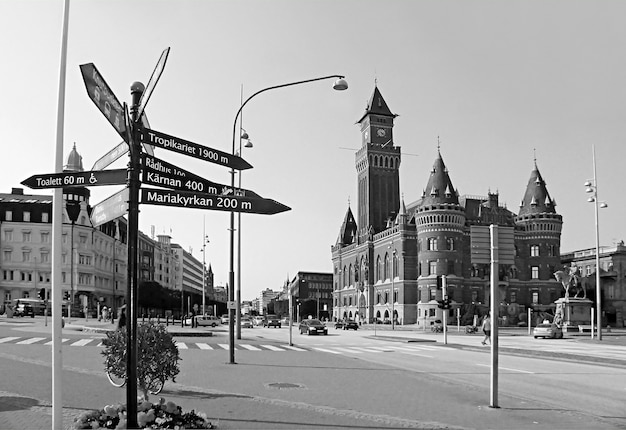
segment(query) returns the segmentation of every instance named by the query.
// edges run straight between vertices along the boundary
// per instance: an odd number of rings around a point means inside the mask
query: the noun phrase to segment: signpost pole
[[[127,324],[127,358],[127,424],[128,428],[138,428],[137,417],[137,334],[138,276],[138,224],[139,204],[141,147],[137,134],[137,126],[139,102],[145,87],[140,82],[136,82],[131,85],[131,124],[130,155],[128,179],[129,197],[128,214],[128,285],[126,294]]]
[[[498,285],[499,256],[498,241],[498,225],[490,225],[491,245],[491,268],[490,281],[491,285],[490,304],[491,330],[491,377],[490,406],[493,408],[498,408],[498,342],[498,306],[499,302]]]

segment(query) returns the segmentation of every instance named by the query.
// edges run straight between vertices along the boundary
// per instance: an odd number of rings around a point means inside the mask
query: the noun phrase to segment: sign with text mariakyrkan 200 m
[[[147,204],[191,208],[210,210],[264,214],[270,215],[290,210],[292,208],[270,199],[245,197],[230,195],[215,195],[199,194],[191,192],[141,188],[141,204]]]

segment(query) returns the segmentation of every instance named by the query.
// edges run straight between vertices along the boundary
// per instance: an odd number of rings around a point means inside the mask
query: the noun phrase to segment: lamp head
[[[588,186],[585,191],[585,192],[590,193],[594,192],[593,188],[589,186]]]
[[[249,139],[244,146],[246,148],[252,148],[253,146],[253,144]]]
[[[595,202],[595,198],[593,196],[588,198],[588,202]]]
[[[348,85],[347,81],[343,78],[340,78],[336,80],[333,85],[333,89],[341,91],[344,90],[348,89]]]
[[[592,183],[590,181],[586,181],[584,184],[585,187],[591,187]]]
[[[600,204],[600,208],[604,208],[608,207],[608,204],[605,202],[601,202]]]
[[[245,130],[245,129],[242,128],[241,131],[242,129],[241,137],[242,139],[247,140],[249,139],[249,136]]]

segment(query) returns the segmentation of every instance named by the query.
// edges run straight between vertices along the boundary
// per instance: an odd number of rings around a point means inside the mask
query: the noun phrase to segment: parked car
[[[281,328],[281,324],[280,320],[277,315],[267,315],[267,318],[264,320],[263,325],[265,327],[276,327]]]
[[[320,334],[327,335],[328,331],[327,327],[318,319],[306,319],[301,321],[299,325],[299,331],[301,335],[307,333],[308,335],[315,334]]]
[[[541,323],[536,326],[533,331],[533,335],[535,339],[540,337],[545,338],[553,338],[551,339],[559,338],[557,339],[563,338],[562,328],[552,323]]]
[[[27,303],[21,303],[16,305],[13,316],[25,317],[29,316],[34,319],[34,309],[32,305]]]
[[[196,324],[196,326],[208,326],[215,327],[222,324],[221,323],[220,319],[214,316],[204,315],[206,316],[198,315],[194,316]],[[191,326],[191,318],[185,319],[185,324]]]
[[[264,316],[254,316],[252,319],[253,325],[259,326],[260,325],[262,326],[265,320]]]
[[[221,317],[221,323],[224,324],[228,324],[229,322],[229,315],[227,314],[223,314]]]
[[[253,328],[253,323],[251,318],[247,317],[242,317],[241,320],[241,328]]]
[[[356,321],[352,320],[340,320],[335,323],[335,328],[338,329],[340,328],[344,330],[353,329],[356,331],[359,327],[358,323]]]

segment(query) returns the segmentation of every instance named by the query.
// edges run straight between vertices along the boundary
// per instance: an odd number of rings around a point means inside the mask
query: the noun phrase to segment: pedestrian
[[[482,345],[486,345],[487,340],[491,345],[491,323],[490,314],[488,313],[484,318],[481,327],[483,332],[485,336],[482,342]]]
[[[124,328],[126,324],[126,315],[125,311],[126,305],[122,305],[119,310],[118,321],[117,329],[121,329],[120,330]]]

